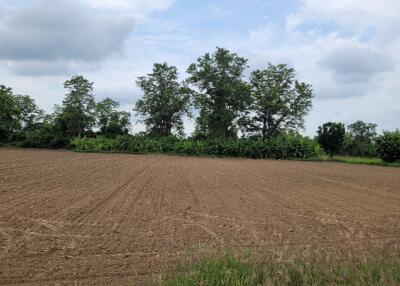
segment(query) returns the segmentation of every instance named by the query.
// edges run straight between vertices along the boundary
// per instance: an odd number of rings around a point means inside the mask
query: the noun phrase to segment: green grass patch
[[[249,255],[245,255],[223,254],[224,255],[204,258],[198,260],[190,263],[186,266],[177,274],[173,276],[168,276],[160,282],[154,285],[167,286],[215,286],[282,285],[298,286],[309,285],[400,285],[400,263],[399,256],[389,256],[371,257],[367,259],[354,259],[338,262],[315,260],[314,261],[298,260],[286,261],[270,258],[271,259],[257,260]]]
[[[396,167],[400,167],[400,162],[388,163],[379,158],[356,157],[349,156],[335,156],[332,158],[326,158],[326,160],[331,161],[347,163],[354,164],[361,164],[374,165],[383,166]]]

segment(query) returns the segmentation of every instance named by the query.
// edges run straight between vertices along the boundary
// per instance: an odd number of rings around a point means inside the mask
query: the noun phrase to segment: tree
[[[237,125],[237,121],[240,116],[245,110],[249,103],[250,97],[250,91],[249,86],[243,79],[243,73],[247,64],[247,59],[240,57],[236,54],[222,48],[217,48],[216,52],[212,54],[207,53],[202,57],[197,59],[197,62],[190,65],[187,72],[190,76],[187,80],[188,84],[192,84],[200,91],[194,94],[194,101],[195,105],[199,110],[199,115],[196,120],[197,124],[195,134],[199,137],[216,137],[226,139],[236,136]]]
[[[81,137],[86,132],[92,128],[95,123],[95,106],[96,106],[93,93],[93,83],[90,82],[82,76],[75,76],[68,80],[64,84],[64,86],[68,91],[62,105],[60,115],[60,124],[64,126],[64,129],[68,137]]]
[[[349,125],[348,124],[349,141],[346,145],[346,150],[349,154],[358,156],[362,156],[369,155],[367,156],[375,155],[376,151],[375,144],[375,140],[377,135],[376,130],[377,125],[372,123],[367,123],[359,120]]]
[[[343,123],[328,122],[319,127],[317,133],[317,141],[321,146],[331,157],[335,154],[342,149],[345,135],[345,127]]]
[[[157,63],[153,65],[153,72],[147,76],[139,77],[136,84],[142,89],[144,93],[143,98],[137,101],[134,109],[146,125],[149,134],[156,136],[167,136],[171,135],[173,130],[177,131],[179,134],[183,134],[183,122],[182,118],[185,114],[190,115],[189,107],[190,99],[190,89],[178,82],[178,77],[177,68],[166,63],[161,64]]]
[[[311,86],[302,82],[298,82],[295,78],[296,74],[294,69],[284,64],[275,65],[269,64],[265,70],[255,70],[251,75],[251,91],[252,103],[250,109],[250,114],[254,114],[247,123],[247,131],[261,135],[263,139],[269,136],[276,135],[285,130],[291,130],[295,131],[304,128],[304,117],[310,110],[312,106],[312,98],[313,96]]]
[[[23,130],[20,131],[27,131],[32,130],[39,127],[43,119],[44,115],[44,111],[40,109],[36,104],[33,98],[27,95],[22,96],[22,95],[15,96],[16,103],[20,112],[19,117],[20,125]]]
[[[5,87],[4,85],[0,85],[0,141],[8,140],[14,133],[14,132],[20,128],[19,118],[20,112],[16,101],[11,88]]]
[[[130,120],[131,116],[129,112],[121,111],[116,110],[120,107],[119,103],[109,98],[107,98],[97,103],[96,108],[97,120],[97,124],[100,130],[100,133],[108,137],[112,137],[116,135],[126,134],[129,132]]]
[[[387,131],[382,134],[384,135],[379,136],[377,140],[379,156],[383,161],[391,163],[398,161],[400,162],[400,130],[398,130],[391,132]]]

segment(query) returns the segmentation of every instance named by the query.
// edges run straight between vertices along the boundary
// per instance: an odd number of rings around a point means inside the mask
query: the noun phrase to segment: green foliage
[[[251,90],[252,102],[249,112],[255,115],[244,121],[246,131],[259,135],[263,138],[277,134],[285,130],[296,130],[304,128],[304,117],[310,111],[312,104],[312,90],[310,85],[298,82],[295,78],[296,74],[294,68],[288,68],[285,64],[275,65],[269,64],[267,69],[254,71],[251,75]]]
[[[100,130],[100,134],[101,134],[107,137],[114,137],[118,135],[128,134],[129,130],[130,122],[130,113],[123,111],[118,111],[120,104],[112,99],[106,98],[96,104],[97,124]]]
[[[358,156],[365,157],[363,156],[371,157],[377,155],[376,144],[375,144],[377,134],[376,129],[377,125],[372,123],[367,123],[359,120],[348,126],[348,133],[346,133],[344,147],[344,152],[349,155],[354,156]]]
[[[292,261],[284,261],[273,258],[258,260],[252,259],[249,255],[243,256],[228,254],[222,256],[203,258],[191,263],[182,269],[182,271],[173,276],[167,277],[156,285],[163,286],[190,286],[200,285],[209,286],[222,285],[226,286],[253,285],[285,285],[290,286],[323,285],[380,285],[385,286],[396,285],[400,285],[400,262],[398,257],[381,256],[370,257],[363,259],[354,258],[347,261],[330,262],[326,260],[317,259],[309,261],[299,259]]]
[[[381,159],[386,162],[392,163],[398,161],[400,161],[400,132],[398,129],[397,131],[391,132],[384,132],[384,134],[377,139],[378,148],[378,152]]]
[[[175,137],[171,137],[154,138],[143,135],[127,136],[119,136],[115,139],[102,137],[92,138],[75,138],[71,143],[71,147],[77,151],[96,152],[100,151],[109,152],[152,153],[160,153],[190,155],[222,156],[237,157],[244,157],[257,159],[262,158],[285,159],[305,159],[318,158],[323,155],[323,151],[315,141],[309,138],[294,134],[285,134],[264,140],[240,139],[223,140],[221,139],[205,140],[181,139]]]
[[[153,72],[144,77],[139,77],[136,84],[143,90],[144,94],[143,98],[137,101],[134,109],[142,118],[150,134],[157,137],[162,136],[170,136],[175,129],[178,134],[183,134],[183,123],[182,118],[185,114],[189,115],[189,102],[191,90],[177,81],[178,77],[177,68],[173,66],[168,66],[166,62],[162,64],[154,64]]]
[[[223,256],[210,259],[203,259],[191,265],[186,271],[186,273],[174,278],[170,279],[161,285],[170,286],[180,285],[183,286],[195,286],[199,285],[208,286],[244,286],[251,285],[255,286],[260,285],[265,285],[265,273],[261,265],[257,265],[252,261],[250,257],[244,257],[240,259],[233,255],[227,254]]]
[[[317,141],[321,146],[331,157],[339,152],[343,147],[345,135],[345,126],[341,123],[328,122],[319,127],[317,133]]]
[[[43,110],[39,109],[34,100],[34,99],[27,95],[21,96],[23,95],[16,95],[15,98],[19,111],[19,122],[20,120],[21,131],[27,131],[37,129],[43,119],[44,114]]]
[[[249,86],[243,79],[243,73],[246,67],[247,59],[240,57],[236,54],[222,48],[217,48],[216,52],[212,54],[207,53],[202,57],[198,58],[197,62],[190,65],[187,71],[189,75],[187,82],[195,86],[199,92],[193,94],[195,106],[199,109],[199,115],[196,120],[197,124],[195,134],[197,138],[221,138],[226,139],[236,137],[237,129],[237,121],[239,117],[246,109],[250,100],[250,91]]]
[[[0,141],[7,141],[12,136],[14,132],[20,128],[19,115],[20,113],[17,102],[14,96],[11,88],[8,88],[3,85],[0,85]]]
[[[90,82],[82,76],[73,76],[72,78],[64,83],[64,87],[69,91],[63,101],[63,104],[58,115],[58,123],[66,137],[80,137],[93,127],[95,123],[95,106],[96,106],[93,93],[93,83]]]
[[[14,95],[11,88],[7,88],[1,85],[0,88],[0,141],[20,141],[24,139],[26,135],[26,133],[40,127],[40,124],[45,113],[36,106],[34,99],[27,95]]]

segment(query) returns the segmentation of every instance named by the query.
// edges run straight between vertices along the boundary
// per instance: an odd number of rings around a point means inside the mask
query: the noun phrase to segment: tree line
[[[133,111],[139,120],[145,124],[147,132],[139,135],[155,139],[169,137],[184,138],[183,120],[185,116],[195,118],[196,128],[189,140],[216,141],[232,141],[240,138],[257,141],[263,141],[290,134],[299,136],[298,131],[304,129],[304,119],[312,107],[313,91],[311,85],[296,80],[296,70],[284,64],[274,65],[270,64],[264,69],[258,69],[251,72],[250,77],[246,80],[247,59],[222,48],[217,48],[214,53],[205,53],[186,69],[187,78],[180,82],[177,68],[166,63],[155,63],[151,73],[138,78],[136,82],[144,94],[135,104]],[[11,89],[0,85],[0,142],[15,142],[26,147],[64,147],[75,138],[95,138],[101,136],[107,138],[115,138],[119,136],[130,136],[131,114],[121,110],[118,102],[109,97],[97,103],[93,91],[93,83],[81,76],[75,76],[65,82],[66,95],[61,105],[56,105],[52,114],[45,114],[29,96],[15,95]],[[357,122],[348,127],[349,132],[342,132],[344,126],[333,123],[328,123],[320,127],[316,139],[328,154],[332,155],[339,152],[346,152],[352,155],[369,156],[377,155],[378,150],[377,145],[376,125],[362,122]]]
[[[327,122],[318,128],[316,139],[320,145],[330,157],[337,154],[364,157],[374,157],[379,156],[386,162],[392,163],[393,162],[400,161],[400,130],[383,132],[383,134],[378,136],[376,129],[377,125],[373,123],[367,123],[359,120],[347,126],[347,131],[344,124],[339,122]]]
[[[115,136],[129,133],[131,113],[119,110],[120,103],[110,98],[107,98],[96,103],[93,93],[93,83],[89,81],[82,76],[74,76],[69,80],[65,81],[64,86],[67,92],[61,105],[55,105],[53,114],[47,114],[36,105],[34,99],[27,95],[15,95],[11,88],[0,85],[0,142],[16,142],[25,147],[50,147],[54,148],[66,146],[72,138],[86,136],[93,137],[99,134],[106,136]],[[96,127],[98,131],[93,131]]]

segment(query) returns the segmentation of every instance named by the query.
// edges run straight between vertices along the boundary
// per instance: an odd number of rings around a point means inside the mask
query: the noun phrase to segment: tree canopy
[[[95,101],[93,93],[93,83],[84,78],[83,76],[77,75],[68,80],[64,84],[64,88],[68,91],[62,105],[59,119],[62,121],[62,125],[65,126],[67,134],[73,137],[80,137],[95,124]]]
[[[251,87],[251,102],[250,113],[251,117],[248,117],[246,124],[247,131],[261,135],[262,138],[278,134],[285,130],[296,130],[304,128],[304,117],[310,110],[312,106],[312,98],[313,96],[311,86],[302,82],[298,82],[295,78],[296,74],[294,69],[283,64],[277,65],[269,64],[267,68],[263,70],[256,70],[252,72],[250,81]]]
[[[178,75],[177,68],[166,63],[158,64],[153,65],[153,72],[144,77],[138,77],[137,84],[142,90],[144,94],[142,98],[137,101],[134,109],[146,125],[149,134],[156,136],[170,136],[174,130],[179,134],[183,134],[183,115],[190,115],[189,105],[190,101],[190,89],[178,81]]]
[[[195,106],[199,109],[199,115],[196,121],[196,135],[200,137],[212,138],[216,137],[225,139],[236,136],[237,130],[237,120],[246,109],[250,101],[250,89],[248,83],[243,79],[244,75],[244,71],[247,66],[247,59],[240,57],[236,54],[222,48],[218,48],[213,54],[207,53],[202,57],[198,58],[196,63],[191,64],[186,72],[190,75],[187,81],[199,90],[193,94]]]
[[[12,89],[4,86],[5,85],[0,85],[0,140],[5,140],[9,138],[20,126],[18,119],[19,113],[19,109],[15,98],[13,95]]]
[[[346,150],[350,155],[361,156],[372,156],[376,154],[376,148],[375,144],[377,134],[376,130],[377,124],[372,123],[368,123],[358,120],[357,121],[347,126],[348,132],[346,139]]]
[[[345,127],[343,123],[328,122],[319,127],[318,126],[317,137],[317,141],[321,146],[331,157],[342,149],[344,141],[345,133]]]
[[[110,98],[105,98],[105,99],[97,103],[96,106],[97,124],[100,130],[100,133],[108,137],[112,137],[117,135],[128,134],[130,125],[130,121],[131,113],[124,111],[119,111],[120,104],[116,101]]]

